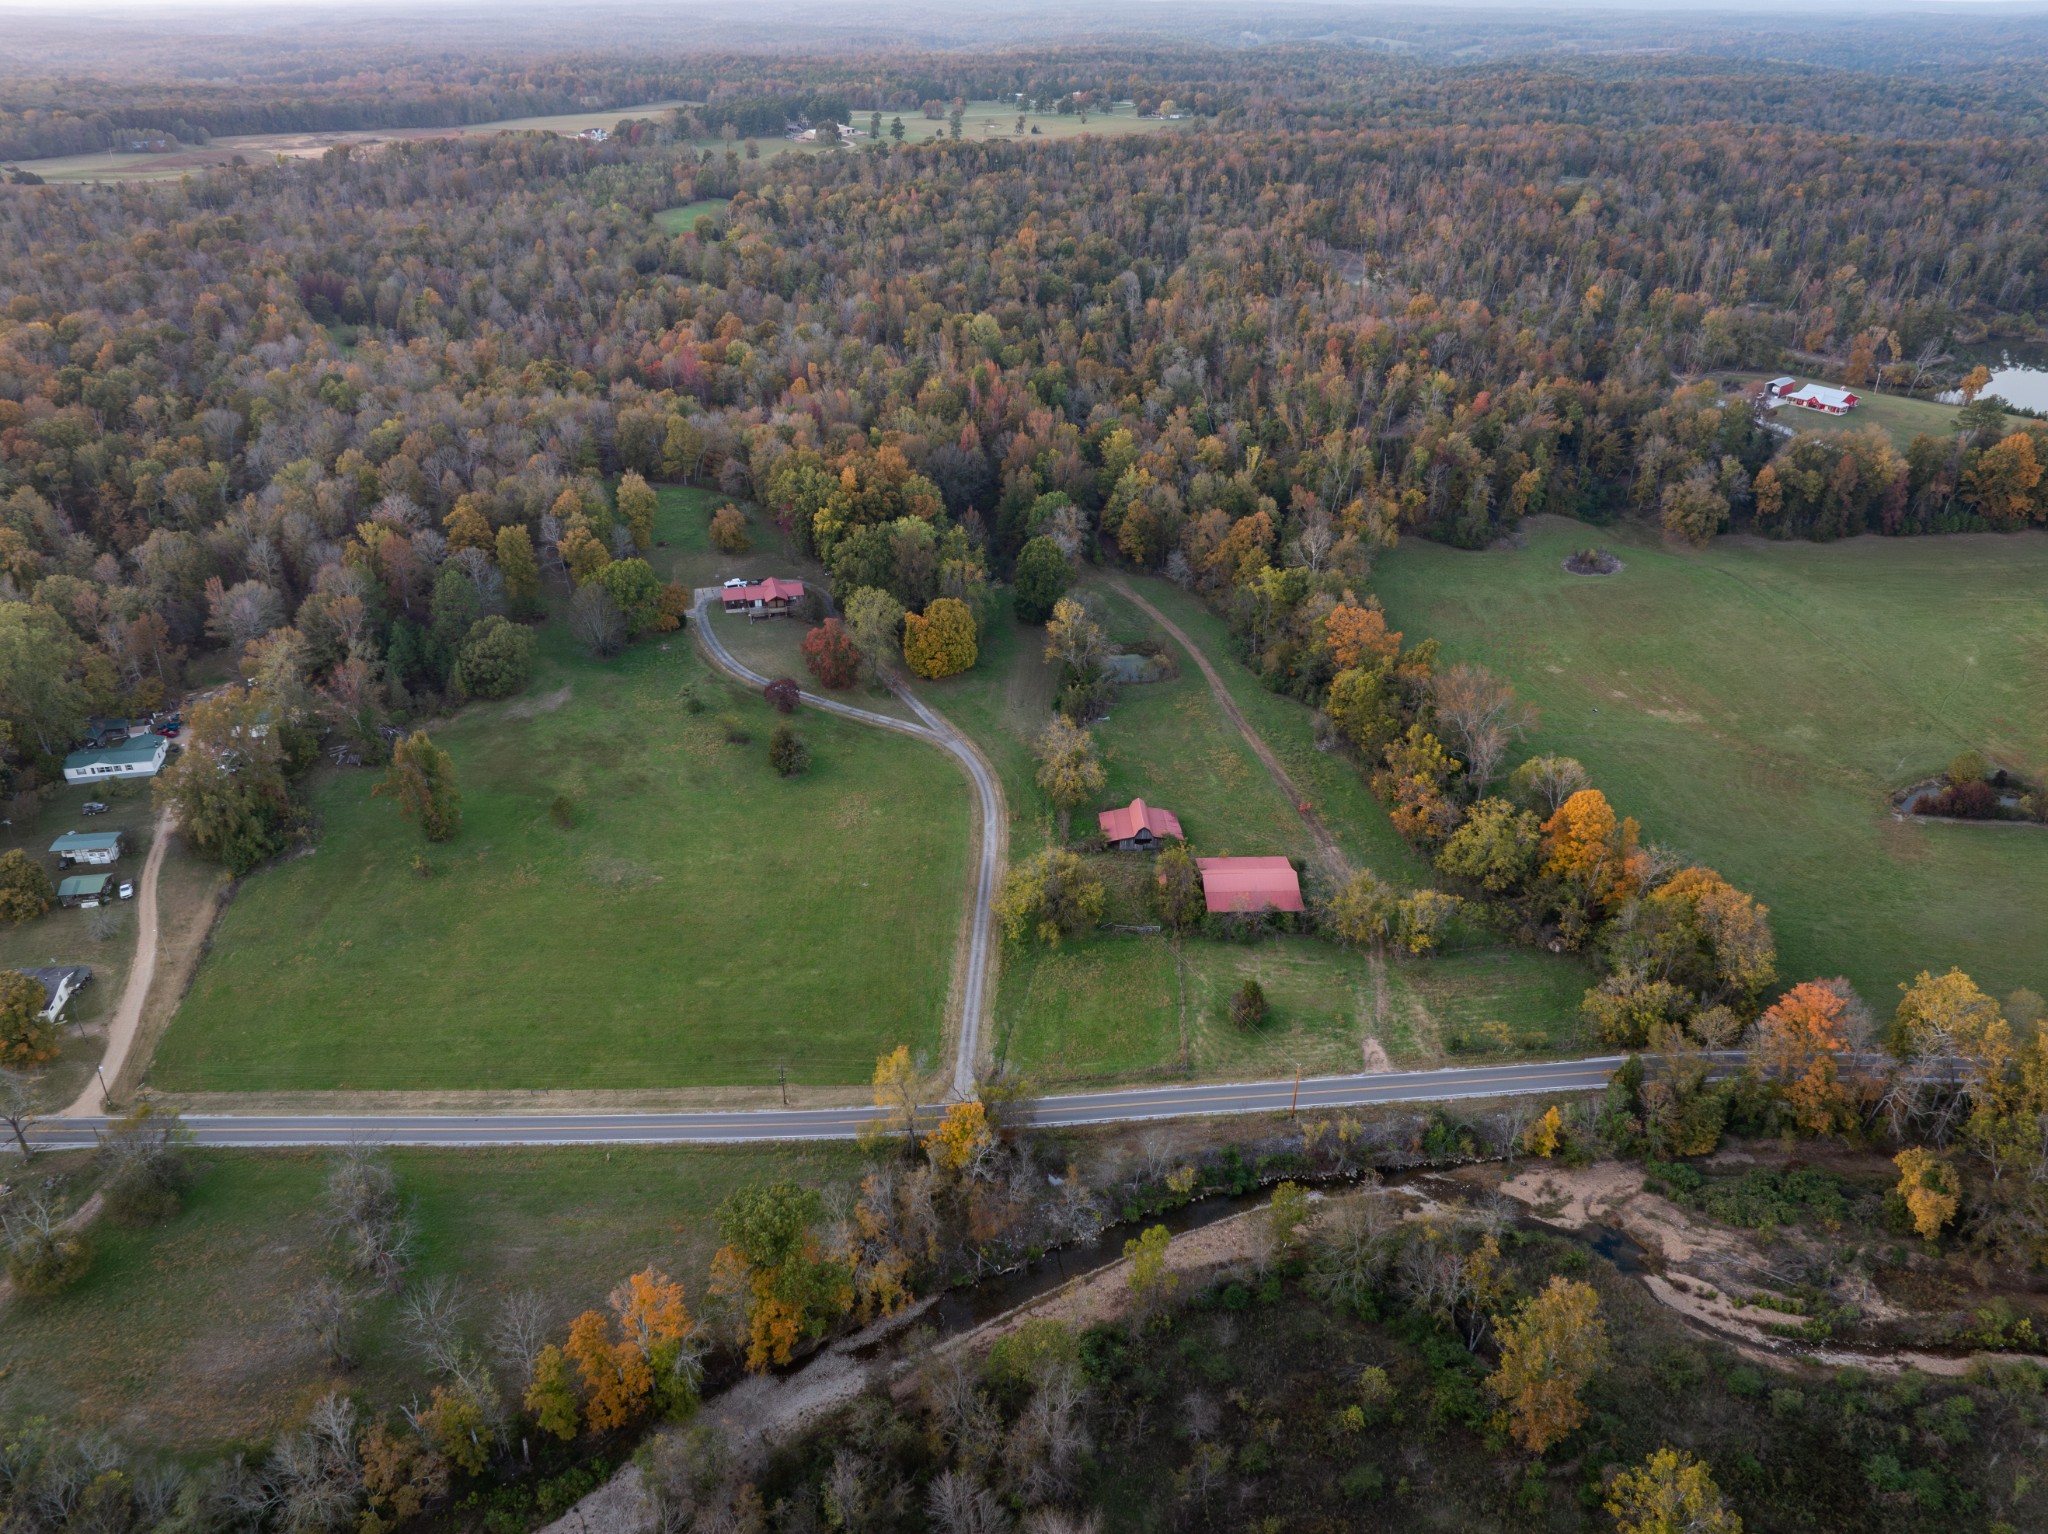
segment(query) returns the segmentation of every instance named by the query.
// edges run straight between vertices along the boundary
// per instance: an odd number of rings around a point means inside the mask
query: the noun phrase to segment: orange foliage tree
[[[694,1389],[684,1365],[683,1350],[696,1328],[687,1311],[681,1286],[651,1266],[632,1276],[608,1297],[621,1333],[614,1337],[612,1320],[597,1310],[586,1311],[573,1322],[563,1356],[576,1365],[585,1390],[584,1417],[593,1432],[627,1425],[657,1403],[677,1415],[694,1402]],[[537,1364],[535,1385],[529,1392],[529,1405],[538,1391],[543,1402],[536,1410],[560,1406],[542,1387]]]
[[[1589,788],[1573,793],[1543,825],[1545,835],[1543,873],[1560,879],[1595,906],[1605,906],[1633,894],[1640,883],[1639,824],[1632,818],[1619,821],[1601,790]]]
[[[1844,978],[1803,982],[1795,986],[1761,1016],[1751,1061],[1763,1074],[1775,1079],[1797,1125],[1816,1136],[1850,1128],[1856,1123],[1856,1090],[1843,1076],[1843,1062],[1852,1049],[1851,1024],[1856,1008],[1855,995]]]
[[[1325,621],[1325,631],[1332,660],[1337,670],[1345,670],[1381,660],[1391,661],[1398,655],[1403,635],[1398,631],[1390,631],[1382,611],[1376,607],[1363,607],[1347,602],[1331,610]]]

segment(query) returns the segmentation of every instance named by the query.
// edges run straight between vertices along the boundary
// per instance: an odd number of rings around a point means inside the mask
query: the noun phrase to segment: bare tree
[[[1574,758],[1558,755],[1546,755],[1529,759],[1516,768],[1510,780],[1513,791],[1526,807],[1547,820],[1574,794],[1590,785],[1590,777],[1583,765]]]
[[[588,653],[597,658],[609,657],[623,648],[626,638],[625,616],[607,588],[593,581],[577,589],[569,605],[569,623],[571,631]]]
[[[400,1199],[396,1175],[389,1162],[371,1147],[354,1144],[336,1156],[324,1193],[322,1218],[329,1237],[341,1247],[343,1259],[351,1270],[373,1279],[388,1292],[397,1292],[413,1256],[415,1228]]]
[[[468,1352],[461,1332],[467,1300],[456,1280],[442,1274],[415,1288],[407,1297],[400,1312],[409,1336],[423,1359],[435,1372],[449,1375],[460,1373]]]
[[[490,1330],[489,1344],[493,1358],[509,1373],[524,1381],[530,1373],[533,1363],[555,1329],[557,1307],[544,1293],[531,1289],[512,1292],[502,1302]]]
[[[1433,676],[1431,683],[1432,702],[1444,733],[1465,764],[1466,776],[1476,795],[1484,795],[1513,741],[1527,734],[1536,724],[1535,710],[1517,699],[1511,686],[1482,666],[1462,661]]]
[[[931,1524],[943,1534],[1003,1534],[1011,1527],[1008,1512],[994,1493],[969,1473],[946,1469],[934,1480],[928,1494],[927,1509]]]
[[[280,1438],[266,1467],[283,1527],[295,1534],[339,1529],[354,1521],[363,1491],[363,1469],[356,1451],[356,1409],[346,1396],[335,1392],[315,1406],[304,1428]]]
[[[25,1162],[33,1157],[35,1149],[28,1136],[46,1112],[43,1083],[40,1077],[17,1071],[0,1069],[0,1121],[15,1138],[17,1147]]]
[[[362,1295],[338,1278],[323,1274],[304,1287],[295,1298],[290,1317],[293,1329],[317,1345],[329,1363],[337,1367],[349,1367],[354,1362],[348,1347],[349,1330],[362,1305]]]

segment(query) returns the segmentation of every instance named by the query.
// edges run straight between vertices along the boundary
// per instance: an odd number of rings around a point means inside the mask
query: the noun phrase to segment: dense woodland
[[[1838,62],[1762,63],[1731,36],[1659,60],[1397,57],[1298,40],[1244,50],[1105,42],[1033,53],[430,59],[399,50],[349,71],[299,57],[230,86],[172,73],[0,81],[0,155],[75,153],[142,126],[190,139],[263,130],[444,124],[674,97],[701,104],[600,144],[535,134],[394,144],[138,187],[0,186],[0,701],[8,791],[40,792],[93,715],[140,715],[224,676],[159,790],[200,851],[241,874],[303,832],[296,783],[316,759],[381,760],[407,725],[524,684],[531,621],[553,608],[596,654],[682,621],[687,596],[652,575],[653,482],[689,482],[759,506],[826,568],[861,657],[937,675],[972,664],[992,585],[1013,582],[1072,649],[1062,707],[1077,732],[1092,708],[1086,612],[1051,599],[1081,561],[1158,571],[1212,602],[1265,683],[1314,707],[1444,883],[1400,898],[1364,873],[1313,914],[1333,940],[1426,950],[1454,910],[1512,940],[1598,955],[1587,1020],[1604,1044],[1674,1050],[1680,1068],[1533,1127],[1418,1121],[1396,1135],[1398,1157],[1705,1154],[1725,1134],[1854,1134],[1901,1153],[1893,1225],[2022,1268],[2048,1252],[2048,1031],[2038,997],[1988,998],[1961,974],[1918,977],[1888,1037],[1897,1070],[1864,1070],[1869,1018],[1837,982],[1810,980],[1781,997],[1764,913],[1710,870],[1682,867],[1562,758],[1506,768],[1524,721],[1501,684],[1386,626],[1370,593],[1374,556],[1403,536],[1485,547],[1536,513],[1644,521],[1695,545],[1733,528],[1786,539],[2016,530],[2048,522],[2048,430],[1984,400],[1902,449],[1879,429],[1785,437],[1759,424],[1733,376],[1792,367],[1898,393],[1976,388],[1954,355],[1966,343],[2037,336],[2048,311],[2048,73],[2034,32],[2003,22],[1968,46],[1878,27]],[[908,1061],[884,1061],[876,1083],[904,1144],[839,1220],[787,1187],[734,1199],[705,1332],[651,1270],[565,1331],[526,1324],[491,1358],[425,1315],[432,1406],[366,1430],[339,1396],[247,1463],[80,1496],[90,1453],[47,1433],[0,1460],[22,1528],[388,1528],[510,1458],[514,1422],[568,1442],[690,1409],[714,1335],[731,1367],[763,1368],[930,1283],[1094,1230],[1113,1206],[1080,1186],[1052,1200],[1040,1149],[973,1109],[916,1135]],[[1135,1356],[1103,1340],[996,1378],[925,1382],[933,1438],[871,1410],[831,1512],[836,1460],[780,1467],[798,1526],[997,1528],[1073,1499],[1084,1437],[1112,1471],[1164,1437],[1142,1415],[1190,1354]],[[1283,1230],[1262,1282],[1322,1304],[1289,1346],[1348,1346],[1382,1312],[1410,1330],[1385,1368],[1431,1381],[1431,1422],[1496,1455],[1508,1441],[1476,1382],[1488,1306],[1538,1302],[1555,1261],[1462,1225],[1425,1250],[1382,1229],[1312,1252]],[[1074,113],[1117,101],[1188,118],[1162,133],[1053,139],[946,137],[762,157],[746,142],[798,114],[903,117],[1006,94]],[[1813,1438],[1921,1513],[1963,1506],[1964,1447],[1902,1397],[1867,1409],[1918,1423],[1932,1482],[1854,1423]],[[338,1267],[364,1283],[403,1287],[396,1195],[371,1160],[343,1158],[329,1193]],[[1208,1427],[1173,1494],[1209,1523],[1211,1492],[1261,1475],[1278,1428],[1215,1460]],[[114,1169],[175,1202],[176,1147],[141,1124]],[[1347,1481],[1335,1459],[1298,1511],[1398,1496],[1396,1470]],[[1776,1074],[1717,1083],[1692,1049],[1749,1036]],[[763,1527],[734,1485],[683,1466],[728,1498],[677,1512],[674,1527]],[[425,828],[447,760],[416,735],[398,748]],[[345,1363],[346,1287],[301,1319]],[[1306,1144],[1283,1169],[1346,1176],[1364,1164]],[[2001,1432],[2037,1426],[2032,1377],[2009,1390]],[[70,1259],[50,1221],[29,1233],[56,1283]],[[677,236],[654,213],[713,199],[725,206]],[[33,919],[48,893],[6,884],[0,916]],[[1037,861],[1016,900],[1047,902],[1059,865]],[[29,1026],[3,1040],[11,1064],[49,1051]],[[1139,1209],[1207,1184],[1116,1189]],[[1377,1385],[1318,1413],[1381,1412]]]

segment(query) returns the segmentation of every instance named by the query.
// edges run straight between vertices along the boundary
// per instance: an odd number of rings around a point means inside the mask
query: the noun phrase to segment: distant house
[[[1100,812],[1097,820],[1110,848],[1117,850],[1155,850],[1162,836],[1184,839],[1181,824],[1173,813],[1147,804],[1138,797],[1129,806]]]
[[[124,849],[122,832],[117,831],[107,832],[72,832],[59,837],[50,845],[49,852],[58,857],[61,867],[80,865],[105,865],[117,862]]]
[[[65,759],[64,774],[67,781],[74,784],[94,782],[106,778],[152,777],[162,769],[171,743],[166,738],[149,735],[116,746],[91,748],[71,753]]]
[[[59,903],[65,907],[89,906],[113,901],[115,882],[113,874],[96,874],[70,876],[60,882],[57,892]]]
[[[1201,874],[1207,910],[1211,913],[1235,913],[1265,911],[1303,912],[1304,908],[1298,877],[1290,859],[1278,856],[1218,857],[1196,859]]]
[[[600,127],[593,127],[580,131],[579,138],[589,142],[602,144],[608,140],[609,135],[608,130]]]
[[[1854,393],[1816,384],[1809,384],[1781,395],[1787,403],[1834,415],[1844,415],[1861,403],[1859,397]]]
[[[79,965],[20,968],[16,972],[42,983],[48,999],[40,1015],[47,1022],[57,1022],[71,996],[92,980],[93,973],[90,967]]]
[[[724,612],[746,612],[750,617],[773,617],[787,614],[803,599],[805,588],[800,580],[771,577],[761,581],[725,585],[720,592]]]

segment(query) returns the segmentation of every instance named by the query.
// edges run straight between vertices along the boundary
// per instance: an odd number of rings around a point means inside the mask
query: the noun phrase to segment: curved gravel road
[[[988,1005],[995,947],[993,903],[1005,856],[1007,817],[1001,785],[976,748],[948,721],[892,678],[890,688],[923,722],[915,724],[802,689],[800,698],[811,707],[928,741],[953,755],[965,770],[977,793],[981,833],[981,845],[967,930],[959,1033],[952,1074],[952,1091],[961,1100],[974,1096],[976,1064]],[[719,597],[719,587],[697,588],[691,626],[711,661],[738,681],[765,688],[770,680],[738,661],[723,644],[710,621],[709,605]]]

